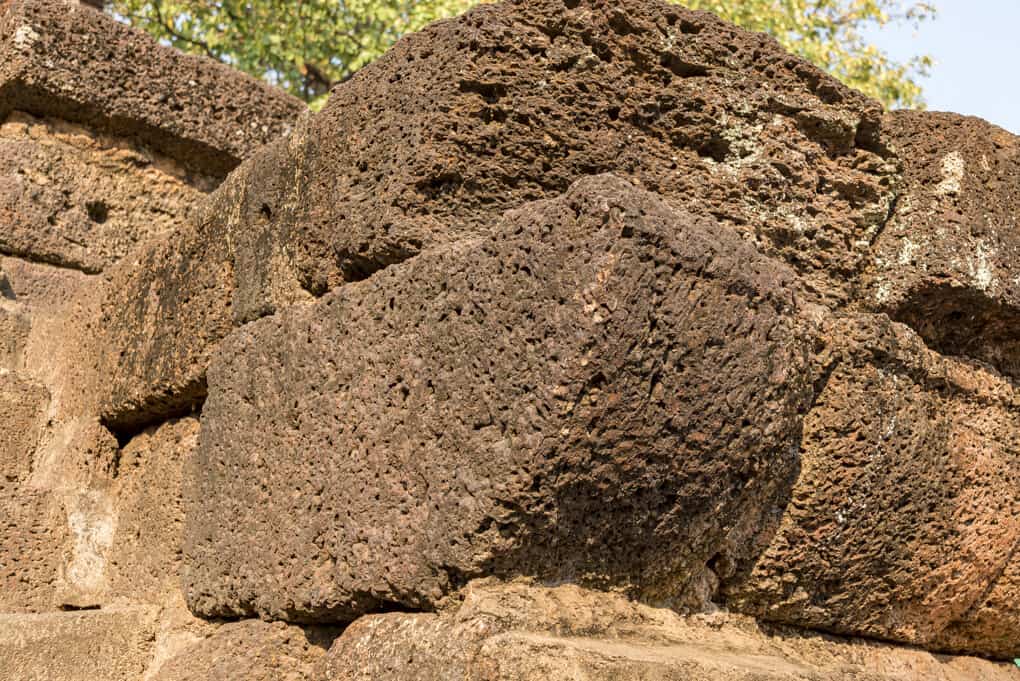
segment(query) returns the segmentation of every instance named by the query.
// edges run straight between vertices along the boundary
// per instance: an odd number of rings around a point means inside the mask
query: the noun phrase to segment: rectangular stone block
[[[25,313],[29,314],[33,319],[60,314],[75,298],[84,289],[94,287],[100,280],[95,276],[90,276],[80,271],[27,261],[23,259],[0,255],[0,266],[8,279],[7,298],[17,303]]]
[[[66,512],[69,535],[66,548],[60,551],[60,570],[55,599],[60,604],[79,608],[105,606],[125,598],[132,601],[160,605],[178,599],[183,527],[182,479],[185,462],[195,448],[198,431],[198,419],[189,418],[170,422],[139,434],[119,449],[115,466],[90,478],[74,482],[75,489],[58,493]]]
[[[917,330],[931,348],[948,355],[965,355],[981,360],[1014,377],[1020,377],[1020,343],[1014,330],[1020,322],[1020,232],[1017,228],[1016,186],[1020,185],[1020,137],[977,118],[950,113],[919,111],[897,111],[887,114],[882,125],[889,143],[902,159],[903,175],[895,208],[870,253],[870,263],[862,279],[862,301],[868,308],[883,312]]]
[[[12,0],[0,8],[0,121],[15,110],[84,124],[134,140],[199,171],[222,178],[255,148],[286,132],[296,116],[307,108],[303,103],[281,91],[214,60],[193,56],[160,45],[153,38],[81,3],[56,0]]]
[[[25,377],[6,368],[0,362],[0,479],[7,483],[16,483],[24,481],[32,470],[33,460],[46,420],[50,399],[48,391]],[[0,330],[3,326],[2,321],[3,311],[0,309]]]
[[[140,681],[149,661],[155,629],[156,609],[127,608],[111,610],[55,613],[37,615],[0,615],[0,679],[16,681]]]
[[[1015,678],[1016,667],[973,658],[938,656],[921,651],[868,642],[825,638],[803,632],[759,625],[749,618],[720,614],[685,618],[668,609],[656,609],[630,602],[617,595],[585,591],[569,585],[556,588],[485,581],[472,583],[453,606],[439,614],[391,614],[366,616],[349,626],[328,652],[326,681],[535,681],[559,680],[584,681],[974,681],[1008,681]]]
[[[1015,602],[1004,595],[1020,593],[1016,579],[1016,548],[1020,542],[1020,398],[1010,381],[983,365],[935,354],[905,327],[876,316],[845,319],[830,330],[835,349],[827,383],[805,419],[798,480],[776,534],[749,575],[723,574],[728,605],[741,611],[799,626],[916,644],[930,649],[962,651],[1003,658],[1020,655]]]
[[[62,504],[49,493],[23,489],[19,484],[0,479],[0,612],[42,612],[54,609],[58,605],[56,591],[70,536],[66,513]]]
[[[149,430],[133,438],[121,451],[116,482],[112,491],[116,517],[116,528],[107,558],[111,598],[125,597],[151,603],[163,603],[181,590],[179,585],[183,538],[184,506],[182,495],[182,482],[185,468],[197,445],[199,422],[194,418],[185,418]]]
[[[701,601],[712,557],[746,518],[772,512],[793,478],[800,417],[814,395],[809,322],[798,316],[791,270],[754,252],[734,231],[678,211],[621,178],[602,176],[580,181],[560,198],[530,204],[501,221],[493,236],[449,245],[242,328],[221,345],[211,368],[199,449],[186,491],[185,589],[192,609],[205,616],[259,615],[296,621],[335,621],[383,607],[430,607],[471,574],[527,575],[613,586],[648,597]],[[735,555],[753,547],[753,529],[739,539]]]
[[[182,223],[201,196],[216,186],[218,180],[187,170],[177,162],[120,136],[99,133],[92,129],[53,118],[39,118],[15,110],[5,121],[0,119],[0,228],[0,252],[96,274],[123,257],[141,242],[169,234]]]
[[[206,638],[184,648],[176,655],[163,662],[155,672],[151,681],[206,681],[234,679],[249,681],[322,681],[326,651],[339,633],[339,628],[319,627],[301,627],[278,622],[271,623],[257,620],[226,623]]]

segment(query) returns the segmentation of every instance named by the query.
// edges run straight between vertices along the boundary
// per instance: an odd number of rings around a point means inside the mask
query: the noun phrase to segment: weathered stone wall
[[[184,513],[181,491],[185,459],[197,445],[198,420],[188,415],[120,441],[101,422],[89,393],[105,380],[91,371],[100,348],[91,342],[101,323],[93,314],[117,266],[134,267],[133,251],[173,240],[205,195],[214,190],[231,170],[261,144],[289,131],[305,109],[301,103],[223,66],[177,53],[79,3],[38,0],[15,1],[0,8],[0,680],[152,679],[164,663],[188,646],[213,634],[220,624],[197,619],[187,611],[178,581]]]
[[[179,54],[77,2],[13,0],[0,13],[0,680],[469,679],[952,681],[1015,678],[1017,671],[995,661],[1019,656],[1020,451],[1015,393],[1020,147],[1016,137],[976,119],[920,112],[890,113],[762,37],[659,0],[508,0],[426,28],[337,88],[321,114],[220,64]]]

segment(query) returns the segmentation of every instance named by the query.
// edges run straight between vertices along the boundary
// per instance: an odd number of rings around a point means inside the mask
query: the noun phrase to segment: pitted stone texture
[[[913,332],[878,315],[846,319],[833,328],[832,374],[805,422],[800,475],[777,534],[747,580],[723,574],[729,605],[745,612],[804,627],[911,643],[935,650],[955,650],[1002,658],[1020,655],[1020,620],[1010,596],[1020,591],[1014,553],[1020,539],[1020,432],[1017,428],[1017,396],[1011,384],[992,371],[930,352]]]
[[[881,106],[782,50],[774,40],[659,0],[515,0],[482,7],[403,39],[388,54],[336,88],[325,109],[250,160],[215,199],[210,221],[154,257],[167,265],[125,284],[124,298],[138,303],[115,306],[110,324],[129,339],[120,347],[138,356],[113,372],[108,422],[146,420],[135,413],[158,415],[162,403],[175,412],[198,396],[211,348],[235,322],[249,321],[411,257],[427,247],[485,233],[505,210],[562,193],[578,178],[603,172],[627,175],[676,204],[714,216],[802,272],[815,298],[841,301],[889,212],[897,164],[877,138]],[[208,273],[232,271],[237,287],[225,296],[210,290]],[[163,330],[149,332],[146,319],[168,320]]]
[[[121,452],[114,493],[117,517],[116,528],[108,558],[111,596],[159,604],[179,588],[179,571],[181,560],[184,509],[181,495],[182,475],[185,459],[191,455],[197,443],[198,420],[187,418],[152,429],[132,439]]]
[[[192,454],[197,441],[198,423],[197,419],[183,419],[140,433],[118,451],[113,466],[104,471],[65,473],[62,482],[69,488],[59,493],[67,512],[67,522],[71,537],[64,552],[56,598],[60,604],[79,608],[111,605],[125,598],[137,603],[162,604],[179,592],[179,570],[181,559],[183,513],[181,491],[184,459]],[[75,451],[71,446],[62,450],[68,453]],[[85,469],[87,462],[80,462],[78,467]]]
[[[231,310],[236,274],[229,255],[229,244],[216,223],[218,210],[237,211],[228,198],[220,198],[201,210],[194,223],[178,232],[173,239],[156,243],[133,253],[132,262],[113,267],[98,316],[95,357],[101,363],[94,373],[106,379],[96,392],[103,421],[116,431],[135,432],[153,423],[188,414],[206,395],[206,368],[215,345],[233,329]],[[237,180],[233,174],[217,194],[233,198]],[[246,164],[237,172],[244,178]]]
[[[196,617],[188,611],[181,592],[178,590],[163,601],[153,643],[153,651],[147,669],[139,681],[153,681],[168,662],[182,653],[216,633],[223,623],[215,621],[205,620]]]
[[[157,613],[156,609],[124,608],[113,610],[59,613],[40,615],[0,615],[0,679],[27,681],[139,681],[150,656]]]
[[[944,113],[894,112],[885,118],[885,135],[903,160],[903,182],[895,213],[875,245],[873,262],[864,281],[864,304],[914,327],[932,348],[947,355],[964,355],[989,363],[1005,373],[1020,377],[1020,344],[1014,330],[1020,322],[1020,223],[1017,216],[1020,203],[1020,138],[979,119]]]
[[[878,104],[784,51],[773,39],[741,30],[714,17],[655,0],[514,0],[480,7],[455,20],[437,23],[401,41],[389,53],[335,89],[323,112],[294,134],[287,162],[248,205],[238,228],[259,225],[258,212],[265,209],[264,239],[281,241],[306,289],[318,292],[408,257],[428,245],[486,231],[501,211],[563,192],[579,177],[603,172],[630,175],[645,187],[689,208],[714,215],[793,264],[824,298],[845,299],[845,280],[862,266],[869,244],[888,214],[896,166],[877,138],[881,110]],[[254,163],[273,163],[274,152]],[[271,263],[264,257],[256,264],[267,270]]]
[[[0,370],[14,371],[21,368],[23,364],[23,354],[31,326],[30,318],[21,305],[3,297],[2,290],[4,281],[0,280]]]
[[[248,681],[322,681],[326,650],[339,632],[334,629],[319,627],[303,628],[278,622],[272,623],[253,620],[225,624],[213,635],[188,647],[160,667],[159,672],[153,677],[154,681],[232,681],[239,678]]]
[[[0,612],[42,612],[52,610],[57,604],[57,587],[64,550],[70,539],[65,510],[59,500],[46,492],[28,489],[16,483],[0,479]],[[0,661],[4,657],[0,645]],[[4,627],[0,622],[0,637]]]
[[[152,237],[165,236],[181,224],[198,198],[217,184],[214,179],[187,173],[178,163],[124,139],[98,134],[88,129],[53,119],[40,119],[15,111],[0,127],[0,225],[0,252],[95,273],[127,254],[138,243]]]
[[[0,479],[11,484],[26,480],[32,471],[33,459],[44,425],[50,396],[45,389],[19,374],[0,367]]]
[[[443,247],[331,293],[321,300],[245,326],[222,345],[210,373],[210,394],[203,410],[199,452],[187,494],[184,586],[191,609],[206,616],[257,614],[296,621],[350,618],[388,603],[425,608],[475,574],[530,575],[620,587],[648,597],[699,601],[713,576],[705,564],[725,548],[737,562],[753,547],[760,514],[773,514],[795,473],[800,417],[814,395],[809,323],[798,316],[793,271],[760,255],[726,227],[679,212],[617,177],[603,176],[579,181],[564,197],[532,204],[510,214],[490,236]]]
[[[2,297],[8,301],[15,301],[34,319],[40,316],[50,316],[59,315],[75,298],[83,288],[92,286],[98,281],[97,277],[87,275],[79,271],[30,262],[20,259],[0,255],[0,266],[4,270],[7,280],[6,294]]]
[[[525,585],[475,582],[464,591],[462,602],[439,614],[394,614],[366,616],[352,624],[331,648],[326,667],[326,681],[544,681],[555,678],[579,681],[968,681],[1008,681],[1016,678],[1016,668],[972,658],[944,658],[919,651],[856,641],[845,641],[755,625],[752,620],[724,615],[684,618],[671,611],[638,605],[615,595],[583,591],[570,585],[551,589]]]
[[[137,141],[202,172],[222,177],[261,145],[288,131],[295,118],[307,107],[296,98],[213,60],[187,55],[159,45],[151,36],[77,3],[58,0],[13,0],[0,9],[0,120],[15,110],[77,122]]]

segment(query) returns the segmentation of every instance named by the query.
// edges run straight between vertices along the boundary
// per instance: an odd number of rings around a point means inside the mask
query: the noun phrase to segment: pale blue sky
[[[1020,0],[929,0],[939,8],[938,19],[924,24],[915,32],[912,27],[888,27],[870,36],[873,41],[894,57],[901,59],[914,54],[931,54],[937,62],[930,78],[923,80],[924,94],[929,110],[950,111],[978,116],[1020,135]]]

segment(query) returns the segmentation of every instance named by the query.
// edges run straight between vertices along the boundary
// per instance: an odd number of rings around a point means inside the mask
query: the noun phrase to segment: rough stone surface
[[[131,263],[116,267],[98,313],[95,357],[100,362],[94,373],[106,379],[95,394],[101,397],[100,411],[105,423],[118,432],[133,433],[161,420],[189,414],[206,396],[206,368],[215,344],[234,328],[229,313],[235,272],[225,257],[214,257],[228,246],[203,219],[198,231],[184,230],[173,239],[136,252]]]
[[[0,679],[22,681],[139,681],[149,658],[156,614],[154,609],[126,609],[38,615],[0,615]]]
[[[459,602],[440,614],[394,614],[366,616],[352,624],[331,648],[326,667],[327,681],[545,681],[554,678],[575,681],[934,681],[1003,681],[1016,679],[1017,669],[972,658],[941,658],[920,651],[822,637],[755,625],[751,620],[722,615],[683,618],[671,611],[638,605],[615,595],[586,592],[570,585],[552,589],[518,584],[482,582],[469,585]]]
[[[9,299],[3,298],[2,290],[0,290],[0,369],[14,371],[22,367],[23,359],[23,354],[31,326],[31,321],[21,305]],[[0,289],[5,285],[0,281]]]
[[[564,192],[578,177],[604,172],[631,175],[645,188],[737,227],[767,252],[787,258],[824,297],[843,298],[840,280],[856,272],[888,211],[895,168],[877,138],[880,106],[808,64],[789,55],[772,38],[743,31],[712,16],[662,2],[590,0],[514,0],[477,8],[457,20],[438,23],[400,42],[392,51],[336,89],[321,115],[276,147],[291,146],[272,183],[265,183],[241,225],[256,224],[254,212],[267,208],[265,239],[282,239],[301,282],[311,292],[360,277],[431,244],[486,230],[503,210]]]
[[[51,118],[41,119],[15,111],[0,127],[0,223],[6,227],[0,233],[0,252],[94,273],[123,257],[141,241],[170,234],[185,218],[202,192],[210,191],[217,183],[214,179],[187,173],[178,163],[124,139],[97,134],[85,128]]]
[[[153,644],[153,651],[145,674],[141,677],[141,681],[153,681],[168,662],[214,634],[223,623],[197,618],[188,611],[182,595],[179,590],[163,602]]]
[[[0,612],[43,612],[56,608],[56,591],[64,550],[69,539],[65,512],[58,500],[48,493],[24,488],[18,484],[0,478]],[[4,624],[0,621],[0,637],[2,637]]]
[[[903,160],[903,181],[894,215],[874,247],[873,263],[864,282],[864,304],[913,326],[933,349],[948,355],[964,355],[987,362],[1007,374],[1020,377],[1020,344],[1013,329],[1020,323],[1020,228],[1017,207],[1020,202],[1020,138],[981,120],[952,114],[920,112],[896,112],[885,118],[886,135]]]
[[[72,303],[82,290],[95,284],[98,278],[75,270],[51,266],[0,255],[0,265],[8,278],[4,301],[15,301],[34,319],[40,316],[58,316]]]
[[[116,528],[108,558],[111,594],[117,597],[128,597],[142,601],[160,603],[177,590],[181,559],[184,509],[181,494],[184,460],[193,453],[197,443],[198,421],[191,418],[169,423],[146,432],[133,439],[121,452],[114,491],[117,519]]]
[[[659,0],[509,0],[430,27],[338,87],[324,113],[299,117],[304,105],[207,60],[185,57],[73,1],[0,0],[0,612],[0,659],[0,678],[209,679],[683,679],[912,681],[1016,678],[1015,668],[909,650],[900,644],[1007,659],[1020,656],[1020,438],[1017,423],[1020,145],[1012,134],[953,114],[890,113],[760,37]],[[326,657],[336,630],[294,624],[355,621]],[[834,639],[832,633],[893,641],[885,644]],[[720,607],[743,615],[677,615]],[[293,125],[293,132],[251,156],[251,151]],[[476,582],[491,575],[535,582]],[[257,616],[291,623],[219,620]]]
[[[761,256],[725,227],[671,209],[653,195],[609,175],[579,181],[566,195],[512,212],[492,236],[448,246],[236,332],[222,347],[210,373],[210,396],[203,409],[200,447],[187,496],[185,590],[192,610],[205,615],[259,615],[296,620],[348,618],[388,603],[424,608],[472,575],[528,573],[552,579],[620,586],[649,597],[698,600],[711,573],[705,564],[729,541],[736,561],[753,545],[756,515],[771,513],[794,475],[800,420],[813,395],[807,322],[797,316],[792,271]]]
[[[49,394],[44,388],[7,369],[0,368],[0,478],[9,483],[22,482],[31,473],[33,456],[43,427],[49,399]]]
[[[848,319],[831,330],[834,344],[831,375],[804,423],[800,475],[778,532],[747,580],[723,573],[729,605],[767,618],[805,627],[919,644],[934,650],[955,649],[1003,658],[1020,655],[1020,618],[1007,595],[1020,591],[1014,553],[1020,539],[1020,433],[1017,429],[1017,396],[1010,382],[985,367],[931,353],[914,333],[877,315]]]
[[[162,665],[153,681],[231,681],[238,678],[247,681],[318,681],[322,679],[325,654],[339,630],[321,627],[303,628],[278,622],[271,623],[255,620],[225,624],[213,635],[189,647]]]
[[[204,173],[222,177],[259,146],[286,132],[305,106],[293,97],[215,61],[187,55],[159,45],[153,38],[90,8],[59,0],[13,0],[0,7],[0,120],[14,110],[75,122],[135,140]]]
[[[163,399],[173,414],[197,400],[211,348],[235,322],[248,321],[415,255],[430,246],[485,233],[505,210],[561,194],[579,177],[605,172],[626,175],[674,203],[715,217],[802,273],[814,298],[845,301],[850,281],[866,261],[869,245],[886,219],[894,194],[897,163],[878,138],[881,106],[785,52],[771,38],[742,31],[711,16],[653,0],[515,1],[479,7],[457,20],[438,23],[401,41],[394,49],[335,90],[324,111],[252,158],[213,202],[220,208],[169,249],[152,256],[161,268],[118,288],[136,304],[114,307],[110,328],[132,340],[122,347],[139,356],[113,371],[108,421],[151,420]],[[227,271],[231,288],[210,292],[210,280]],[[145,319],[171,319],[164,330],[149,330]],[[165,337],[192,341],[166,344]]]
[[[69,538],[64,548],[54,598],[60,605],[80,608],[106,606],[127,598],[133,602],[159,605],[177,599],[181,556],[183,511],[181,495],[183,459],[191,454],[197,441],[198,422],[194,419],[183,419],[143,432],[115,452],[112,461],[94,455],[83,461],[68,461],[71,456],[80,456],[80,449],[66,444],[58,449],[65,455],[53,465],[62,470],[47,478],[47,482],[55,481],[66,516]]]

